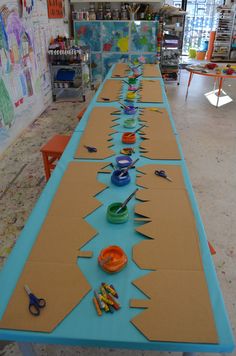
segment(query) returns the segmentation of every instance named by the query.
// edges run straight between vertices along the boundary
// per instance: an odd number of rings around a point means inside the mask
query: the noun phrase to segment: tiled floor
[[[235,199],[236,185],[236,166],[235,162],[236,150],[236,80],[230,80],[225,83],[224,89],[232,97],[234,101],[217,109],[210,104],[203,94],[212,90],[213,83],[211,79],[200,77],[194,77],[190,90],[188,101],[184,101],[187,79],[187,73],[183,71],[180,87],[173,84],[167,85],[167,92],[191,178],[208,238],[214,246],[217,252],[214,259],[222,290],[234,330],[236,326],[236,267],[236,245],[235,241],[236,221],[236,203]],[[42,162],[39,149],[50,137],[57,133],[70,134],[77,124],[76,116],[81,109],[81,105],[70,103],[53,103],[46,112],[27,129],[5,153],[0,160],[0,170],[1,174],[0,187],[0,263],[3,265],[45,184]],[[153,352],[67,347],[49,347],[36,345],[37,354],[41,356],[48,355],[86,355],[91,356],[95,355],[104,356],[110,354],[117,356],[152,356]],[[0,355],[20,355],[17,345],[10,343],[1,347]],[[166,353],[154,353],[160,355]]]

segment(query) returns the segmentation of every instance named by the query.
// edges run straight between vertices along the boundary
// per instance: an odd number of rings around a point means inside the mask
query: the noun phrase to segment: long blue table
[[[209,250],[205,233],[185,162],[167,98],[164,88],[164,84],[161,78],[157,78],[161,83],[164,100],[162,104],[150,104],[136,103],[142,107],[163,107],[167,109],[181,154],[181,160],[176,161],[140,159],[137,166],[142,166],[149,163],[160,164],[175,164],[181,167],[187,189],[192,206],[198,231],[203,264],[207,282],[220,344],[205,344],[162,342],[150,342],[130,323],[131,319],[141,311],[137,309],[129,308],[129,300],[143,298],[143,294],[130,283],[148,272],[140,269],[132,260],[132,246],[138,242],[133,223],[135,198],[128,204],[131,217],[125,226],[125,234],[123,226],[109,224],[105,222],[104,216],[107,206],[111,201],[124,200],[135,188],[135,170],[131,171],[131,184],[120,189],[110,184],[110,175],[99,174],[98,179],[110,186],[96,197],[104,204],[85,219],[100,232],[102,231],[102,239],[95,237],[82,250],[91,250],[95,253],[92,259],[79,259],[78,264],[93,289],[97,289],[102,280],[112,282],[119,290],[122,303],[122,309],[113,315],[105,315],[98,319],[91,302],[93,291],[91,290],[76,307],[56,328],[53,332],[49,333],[9,330],[0,329],[0,338],[4,340],[14,340],[18,342],[32,342],[53,344],[80,345],[166,351],[199,352],[231,352],[234,348],[234,340],[214,266]],[[74,153],[88,121],[90,113],[94,106],[120,106],[116,103],[96,103],[96,99],[102,89],[103,83],[90,103],[82,121],[78,124],[64,153],[49,181],[45,187],[0,275],[0,317],[2,317],[10,297],[13,292],[19,277],[46,216],[51,203],[69,162],[73,160]],[[118,244],[126,251],[129,261],[125,271],[125,276],[121,273],[111,276],[104,273],[97,265],[97,256],[102,248],[112,244]],[[128,131],[120,125],[115,128],[120,132],[114,134],[114,149],[117,155],[122,146],[120,138],[121,132]],[[111,78],[112,67],[105,80]],[[123,91],[123,96],[128,88],[124,84]],[[115,156],[103,161],[114,161]],[[130,236],[127,240],[124,235]],[[138,137],[137,147],[140,141]],[[137,152],[134,157],[138,156]]]

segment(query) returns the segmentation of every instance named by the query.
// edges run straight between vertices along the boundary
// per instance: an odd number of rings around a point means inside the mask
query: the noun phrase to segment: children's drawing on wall
[[[0,149],[6,137],[10,137],[15,127],[19,128],[24,121],[22,114],[31,115],[32,106],[42,104],[36,94],[35,88],[37,80],[39,80],[39,71],[34,42],[33,29],[30,22],[26,23],[23,18],[20,18],[17,9],[10,9],[5,5],[0,8]]]

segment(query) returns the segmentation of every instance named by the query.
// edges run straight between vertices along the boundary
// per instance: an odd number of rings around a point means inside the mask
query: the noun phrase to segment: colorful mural
[[[151,54],[146,54],[142,55],[144,58],[145,59],[145,63],[152,64],[157,62],[157,57],[155,53]],[[130,60],[133,62],[134,61],[140,57],[140,54],[133,54],[135,55],[130,55]]]
[[[106,75],[110,69],[113,64],[118,62],[128,62],[129,58],[129,55],[127,54],[120,54],[104,53],[103,58],[104,75]]]
[[[128,52],[129,42],[129,26],[128,22],[103,22],[102,25],[103,47],[103,51],[120,52]]]
[[[91,51],[101,51],[101,23],[99,22],[91,21],[89,22],[75,22],[74,34],[76,42],[80,45],[85,45],[90,47]]]
[[[156,26],[153,26],[153,22],[152,22],[133,21],[131,25],[131,46],[130,50],[132,51],[139,52],[155,52],[156,50],[157,34],[156,30]]]
[[[101,81],[107,73],[112,65],[118,61],[127,61],[138,57],[142,54],[145,58],[147,63],[153,63],[156,61],[157,41],[156,37],[158,24],[156,21],[88,21],[74,21],[74,28],[76,44],[89,45],[91,49],[92,65],[92,73],[94,82]]]

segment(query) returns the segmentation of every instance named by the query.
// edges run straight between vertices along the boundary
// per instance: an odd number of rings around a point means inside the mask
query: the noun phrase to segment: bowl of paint
[[[129,166],[132,162],[133,161],[132,158],[131,158],[128,156],[119,156],[117,157],[116,158],[116,162],[119,168],[125,168]]]
[[[136,84],[137,80],[136,77],[132,76],[128,77],[128,83],[131,84]]]
[[[135,133],[131,132],[125,132],[127,133],[123,133],[122,138],[122,143],[129,144],[134,144],[136,141],[136,137]]]
[[[98,263],[103,270],[109,273],[116,273],[122,270],[126,265],[128,261],[127,255],[125,253],[119,246],[109,246],[101,251],[98,257]]]
[[[134,85],[130,85],[128,88],[128,91],[137,91],[138,89],[138,87]]]
[[[135,154],[135,149],[131,147],[124,147],[126,148],[122,148],[120,151],[120,152],[122,155],[126,155],[131,156],[134,152]]]
[[[111,181],[114,185],[119,186],[124,186],[130,183],[130,176],[128,170],[127,172],[123,172],[123,171],[119,169],[114,171],[113,172],[111,176]]]
[[[127,128],[135,128],[137,124],[137,120],[135,119],[126,119],[124,122],[124,127]]]
[[[128,115],[134,115],[137,111],[137,107],[135,107],[132,105],[127,105],[129,106],[125,106],[124,109],[124,113]]]
[[[123,207],[119,213],[117,213],[117,210],[121,207],[122,203],[120,202],[114,202],[108,206],[106,215],[107,219],[110,223],[117,224],[121,224],[127,222],[129,217],[128,210],[127,206]]]
[[[132,92],[127,92],[126,96],[126,100],[130,100],[131,101],[135,100],[136,96],[136,93],[131,91]]]

